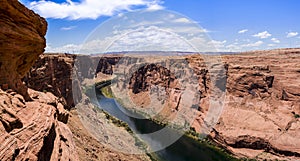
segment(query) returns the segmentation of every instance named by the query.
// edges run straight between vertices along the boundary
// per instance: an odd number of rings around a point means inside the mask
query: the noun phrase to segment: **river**
[[[227,154],[212,146],[205,143],[202,143],[185,135],[183,135],[174,143],[162,150],[154,152],[155,156],[156,156],[162,161],[227,161],[236,160]],[[144,134],[154,132],[165,127],[150,120],[144,119],[139,119],[130,117],[122,111],[127,110],[119,104],[115,99],[105,97],[98,92],[97,97],[100,109],[101,108],[111,115],[127,123],[133,132],[139,134]],[[159,143],[165,141],[157,137],[155,138],[147,138],[148,141],[151,140],[151,142]],[[170,133],[179,134],[175,130],[171,130]],[[148,144],[149,148],[152,146]]]

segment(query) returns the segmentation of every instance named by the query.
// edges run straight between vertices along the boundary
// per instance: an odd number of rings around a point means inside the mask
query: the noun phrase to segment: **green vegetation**
[[[232,156],[229,152],[224,149],[219,147],[214,141],[208,138],[204,135],[202,136],[201,134],[197,133],[193,127],[190,127],[190,130],[186,131],[184,135],[186,137],[190,139],[196,140],[201,147],[205,147],[209,149],[211,149],[207,152],[213,154],[207,154],[210,156],[215,156],[213,155],[217,154],[222,157],[222,160],[231,161],[236,161],[240,160]]]
[[[113,124],[119,127],[122,127],[134,137],[135,141],[135,145],[141,149],[142,150],[146,151],[148,147],[147,144],[142,141],[135,135],[134,134],[132,130],[130,128],[128,124],[120,120],[115,117],[112,116],[108,113],[107,112],[96,107],[94,107],[98,109],[105,114],[106,119],[110,120]],[[153,161],[164,161],[162,160],[154,153],[146,153],[147,156]]]
[[[297,119],[298,118],[300,118],[300,115],[294,112],[294,111],[291,113],[295,116],[293,117]]]
[[[240,159],[235,158],[224,149],[223,149],[219,147],[212,141],[208,138],[204,138],[202,139],[199,137],[198,136],[197,142],[199,149],[203,149],[200,151],[206,151],[207,156],[211,156],[212,158],[210,159],[215,160],[221,160],[219,159],[226,161],[237,161]],[[185,135],[188,139],[192,139],[195,140],[195,138],[187,137],[189,136]]]
[[[100,89],[102,94],[106,97],[109,98],[114,98],[114,96],[110,87],[111,86],[106,86]]]
[[[123,127],[125,130],[131,134],[133,134],[133,132],[130,128],[128,124],[120,120],[115,117],[110,115],[110,114],[105,111],[101,109],[101,112],[105,114],[106,119],[110,120],[113,124],[119,127]]]
[[[132,134],[133,138],[134,136],[135,141],[135,145],[141,149],[141,150],[145,150],[146,152],[147,146],[148,148],[147,144],[142,141],[135,135],[134,134],[132,130],[130,128],[128,124],[120,120],[115,117],[110,115],[110,114],[103,110],[101,110],[105,115],[106,119],[110,120],[112,123],[118,127],[123,127],[128,133]]]
[[[151,161],[166,161],[162,159],[159,157],[159,155],[158,157],[156,153],[146,153],[147,157],[148,155]]]

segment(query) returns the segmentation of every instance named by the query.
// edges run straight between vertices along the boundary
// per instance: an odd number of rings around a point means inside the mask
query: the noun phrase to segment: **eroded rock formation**
[[[0,139],[1,143],[0,148],[0,160],[70,160],[77,160],[76,151],[76,147],[72,137],[73,137],[72,133],[64,122],[66,121],[65,117],[68,112],[63,108],[58,108],[63,105],[59,101],[57,97],[50,93],[45,93],[39,92],[29,89],[29,95],[34,101],[26,102],[23,97],[15,92],[5,92],[0,89]]]
[[[28,9],[16,0],[1,0],[0,13],[0,49],[1,47],[0,56],[0,85],[5,89],[9,88],[14,90],[24,96],[25,100],[30,100],[27,91],[27,87],[22,83],[21,78],[23,78],[40,54],[42,54],[46,45],[45,39],[44,37],[46,33],[47,27],[47,22],[42,18],[36,14],[32,11]]]
[[[75,57],[75,55],[61,54],[48,54],[44,55],[41,55],[32,67],[27,75],[24,79],[28,87],[40,91],[45,91],[53,93],[55,96],[59,97],[63,100],[64,104],[68,106],[69,110],[73,105],[74,107],[72,84],[72,75]],[[80,95],[80,90],[79,93]]]
[[[174,74],[171,74],[170,70],[160,65],[152,64],[146,64],[146,65],[140,68],[132,74],[131,79],[130,77],[129,88],[133,90],[131,91],[135,94],[140,93],[138,92],[146,91],[150,90],[150,86],[153,85],[158,85],[165,88],[173,88],[175,87],[171,85],[174,84],[175,78]]]

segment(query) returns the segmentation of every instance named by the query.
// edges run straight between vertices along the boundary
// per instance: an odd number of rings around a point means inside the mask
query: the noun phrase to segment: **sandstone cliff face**
[[[300,76],[299,70],[300,54],[300,49],[284,49],[280,50],[261,51],[246,53],[242,55],[224,56],[224,61],[229,64],[228,71],[228,78],[225,109],[212,135],[215,139],[221,142],[236,154],[242,156],[246,156],[254,158],[268,158],[271,153],[277,155],[272,159],[286,159],[295,160],[300,158],[300,148],[299,135],[300,121],[298,115],[300,111],[299,93],[300,89],[298,77]],[[216,139],[221,136],[222,139]]]
[[[209,137],[239,157],[244,157],[260,159],[281,159],[292,160],[299,159],[300,155],[300,141],[297,139],[300,135],[299,104],[300,98],[298,94],[300,90],[299,82],[297,79],[300,75],[298,71],[300,60],[300,49],[283,49],[281,50],[259,51],[234,55],[224,55],[222,57],[226,71],[226,77],[225,81],[217,77],[217,81],[226,83],[226,97],[224,101],[224,109],[217,124],[213,129]],[[210,91],[217,87],[212,87],[210,71],[202,72],[208,69],[203,64],[203,60],[192,56],[187,58],[193,68],[199,79],[200,93],[199,115],[194,121],[193,126],[196,131],[200,132],[201,127],[206,124],[205,119],[208,110]]]
[[[117,57],[103,57],[99,58],[98,64],[97,66],[96,73],[100,73],[99,72],[106,74],[111,74],[109,75],[113,74],[113,65],[117,64],[118,62],[121,58],[120,56],[115,56]]]
[[[113,66],[119,61],[121,57],[117,56],[109,57],[108,58],[99,56],[77,55],[69,54],[41,54],[27,74],[23,79],[24,83],[30,88],[42,92],[50,92],[57,96],[64,105],[69,110],[82,100],[82,87],[86,84],[85,80],[95,83],[92,80],[97,77],[96,73],[113,74]],[[93,85],[90,82],[89,85]]]
[[[93,57],[82,55],[60,54],[42,54],[36,61],[28,73],[23,79],[28,87],[40,91],[46,91],[51,92],[62,100],[69,110],[76,105],[82,98],[82,94],[81,83],[86,79],[92,79],[95,77],[95,73],[102,72],[106,74],[112,74],[112,65],[118,61],[119,57],[107,58]]]
[[[72,91],[72,75],[74,63],[75,55],[55,54],[46,54],[41,55],[32,67],[27,75],[24,79],[28,87],[40,91],[47,91],[52,93],[56,96],[61,98],[65,105],[67,105],[70,109],[74,104]]]
[[[23,95],[26,100],[30,100],[29,99],[26,86],[24,86],[20,79],[25,76],[25,75],[38,57],[38,55],[42,54],[46,45],[44,36],[45,36],[47,28],[47,22],[42,18],[33,12],[29,10],[21,4],[16,0],[1,0],[0,13],[0,49],[1,47],[0,56],[0,85],[5,89],[9,88],[14,90]]]
[[[154,64],[148,64],[138,69],[140,70],[134,72],[130,79],[129,86],[129,87],[135,95],[136,94],[143,91],[147,91],[150,90],[150,86],[153,85],[159,85],[165,88],[173,88],[175,87],[171,85],[174,84],[175,78],[174,74],[171,74],[170,70],[162,66]]]

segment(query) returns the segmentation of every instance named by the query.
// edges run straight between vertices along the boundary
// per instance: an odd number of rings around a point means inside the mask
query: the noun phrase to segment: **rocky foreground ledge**
[[[1,122],[0,131],[0,139],[1,143],[0,148],[0,160],[68,160],[78,160],[76,153],[76,147],[74,142],[72,133],[66,123],[68,118],[68,114],[65,110],[63,105],[59,101],[57,97],[50,93],[45,93],[36,91],[29,89],[29,95],[34,101],[26,102],[22,96],[12,91],[5,91],[0,90],[0,118]]]

